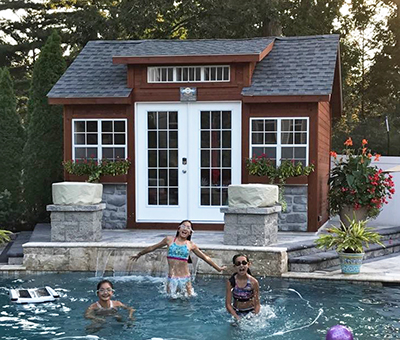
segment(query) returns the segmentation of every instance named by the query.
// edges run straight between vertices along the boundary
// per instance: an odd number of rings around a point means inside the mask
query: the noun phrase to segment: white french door
[[[220,207],[227,204],[227,188],[229,184],[239,184],[241,177],[241,102],[227,103],[137,103],[135,116],[136,128],[135,134],[136,150],[136,222],[178,222],[184,219],[189,219],[195,222],[212,223],[223,222],[223,216],[220,212]]]

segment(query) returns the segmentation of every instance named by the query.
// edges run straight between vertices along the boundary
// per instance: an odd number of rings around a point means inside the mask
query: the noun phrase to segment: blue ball
[[[329,330],[326,336],[326,340],[353,340],[353,336],[350,330],[345,327],[341,325],[336,325],[329,329]]]

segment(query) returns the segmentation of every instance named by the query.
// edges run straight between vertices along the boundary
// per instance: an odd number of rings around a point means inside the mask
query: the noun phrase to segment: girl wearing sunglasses
[[[185,220],[180,223],[175,237],[169,236],[165,237],[162,241],[154,245],[148,247],[142,250],[136,255],[130,257],[130,260],[136,261],[143,255],[154,251],[165,246],[167,247],[168,272],[167,285],[166,284],[168,294],[182,292],[189,296],[193,294],[191,280],[188,263],[191,263],[190,253],[191,251],[219,272],[222,272],[226,267],[224,266],[220,267],[219,265],[212,261],[212,259],[201,251],[196,244],[191,241],[191,237],[193,233],[193,229],[191,221]]]
[[[260,312],[259,289],[259,283],[251,274],[249,267],[250,263],[248,256],[243,254],[238,254],[233,257],[233,262],[236,271],[227,282],[226,287],[226,300],[225,304],[228,311],[235,319],[239,320],[250,313],[258,314]],[[231,302],[233,297],[233,303]]]

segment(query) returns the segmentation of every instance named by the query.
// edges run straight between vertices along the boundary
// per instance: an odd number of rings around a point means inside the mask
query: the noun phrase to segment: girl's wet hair
[[[184,220],[179,223],[178,231],[177,229],[176,236],[174,237],[178,237],[179,235],[179,228],[182,224],[186,222],[190,223],[190,225],[193,233],[193,225],[191,221],[189,220]],[[188,241],[191,241],[192,233],[190,233],[190,234],[187,238]],[[190,256],[189,255],[188,262],[188,263],[192,263],[192,260]]]
[[[235,255],[234,255],[232,260],[234,265],[235,263],[236,265],[236,259],[239,257],[245,257],[248,263],[249,262],[250,262],[248,255],[240,253]]]
[[[111,287],[113,290],[113,286],[112,282],[106,279],[102,280],[97,284],[97,291],[100,290],[101,286],[105,283],[108,283]]]

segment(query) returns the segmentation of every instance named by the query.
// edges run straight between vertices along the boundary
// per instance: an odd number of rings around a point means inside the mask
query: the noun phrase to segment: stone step
[[[340,264],[339,257],[336,251],[326,251],[294,257],[290,257],[288,261],[289,267],[289,271],[298,272],[311,272],[337,266]],[[373,258],[386,256],[391,254],[400,252],[400,239],[396,238],[397,239],[392,239],[386,240],[382,242],[386,247],[383,247],[377,244],[370,245],[370,247],[365,249],[365,255],[364,259],[369,259]]]
[[[281,244],[280,247],[286,247],[287,249],[288,258],[296,258],[302,256],[314,254],[319,253],[323,253],[327,252],[323,249],[317,248],[313,240],[308,240],[292,243]],[[387,227],[377,228],[377,232],[382,235],[382,241],[400,239],[400,226],[393,227]],[[323,233],[327,233],[324,230]]]
[[[6,255],[8,259],[8,264],[13,265],[21,265],[23,260],[23,249],[22,245],[30,240],[32,233],[31,231],[22,231],[17,234],[16,237],[11,246],[8,250]]]

